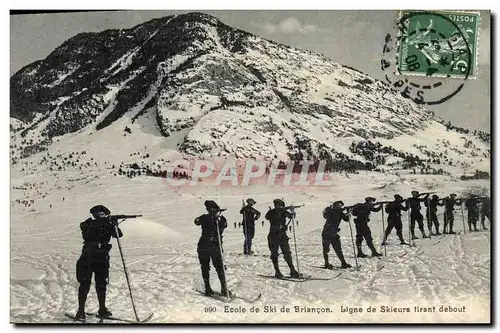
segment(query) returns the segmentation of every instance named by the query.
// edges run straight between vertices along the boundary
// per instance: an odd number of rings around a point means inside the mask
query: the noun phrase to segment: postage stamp
[[[479,12],[445,11],[401,11],[400,40],[398,59],[398,73],[405,75],[421,75],[439,77],[456,78],[473,77],[477,71],[477,58],[478,36],[480,16]]]

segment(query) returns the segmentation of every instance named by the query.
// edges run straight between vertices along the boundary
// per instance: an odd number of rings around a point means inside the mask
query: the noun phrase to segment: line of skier
[[[362,243],[364,239],[374,258],[382,255],[375,249],[369,224],[371,212],[381,211],[384,205],[388,217],[382,245],[386,244],[388,237],[394,227],[401,244],[407,244],[403,237],[401,211],[409,211],[411,240],[418,239],[414,234],[415,222],[417,222],[423,238],[430,237],[424,232],[423,216],[420,212],[422,202],[427,206],[428,224],[429,234],[440,235],[437,214],[437,206],[445,206],[443,234],[454,234],[454,207],[464,203],[468,210],[467,219],[470,231],[478,231],[477,224],[479,217],[484,230],[484,222],[487,217],[491,224],[490,199],[473,195],[466,199],[456,199],[456,194],[440,199],[436,194],[429,199],[430,193],[420,193],[412,190],[412,196],[406,200],[396,193],[392,202],[378,202],[372,197],[365,198],[365,202],[346,207],[342,201],[336,201],[323,210],[324,226],[321,233],[324,262],[324,268],[333,268],[329,261],[328,254],[331,246],[342,264],[339,268],[351,268],[344,258],[339,234],[341,221],[349,222],[351,214],[355,217],[356,241],[357,257],[366,257],[362,249]],[[109,281],[110,241],[112,237],[117,239],[131,298],[133,304],[132,294],[119,239],[123,234],[118,225],[120,219],[133,218],[141,215],[112,215],[109,209],[102,205],[91,207],[90,212],[93,216],[80,224],[83,241],[82,253],[76,264],[76,275],[79,283],[78,298],[78,310],[74,318],[84,321],[86,316],[85,307],[87,296],[90,290],[92,276],[94,275],[99,305],[98,317],[111,317],[112,313],[106,307],[106,288]],[[215,201],[208,200],[204,202],[207,213],[195,218],[194,225],[201,226],[202,232],[197,247],[198,258],[200,263],[206,294],[210,296],[215,293],[210,285],[210,261],[214,267],[220,281],[222,295],[230,296],[226,281],[223,253],[223,233],[227,226],[227,219],[221,214],[227,209],[221,209]],[[290,270],[290,278],[300,278],[299,270],[294,265],[287,230],[291,226],[295,238],[295,210],[302,206],[286,206],[283,199],[274,199],[273,205],[264,216],[271,223],[267,237],[270,256],[277,278],[283,278],[278,261],[280,251]],[[255,224],[262,214],[254,208],[256,201],[250,198],[245,201],[241,210],[244,239],[243,250],[244,255],[252,255],[252,241],[255,234]],[[134,312],[138,321],[137,313],[134,306]],[[436,232],[432,234],[432,225]],[[351,238],[354,242],[351,228]]]
[[[467,220],[470,232],[477,231],[477,223],[480,216],[483,229],[487,230],[484,224],[486,216],[491,222],[490,207],[490,199],[473,195],[466,199],[457,199],[455,194],[440,199],[436,194],[429,198],[431,193],[421,193],[412,190],[411,197],[405,199],[399,194],[394,195],[394,201],[376,203],[376,199],[372,197],[365,198],[365,202],[356,204],[352,206],[345,206],[342,201],[336,201],[323,210],[323,216],[325,223],[321,233],[324,262],[324,268],[332,269],[333,265],[329,261],[328,255],[331,246],[339,259],[341,264],[340,268],[351,268],[344,258],[339,234],[341,221],[348,222],[353,214],[356,233],[355,241],[356,249],[356,257],[362,258],[367,257],[362,248],[363,239],[371,252],[371,257],[378,257],[382,256],[375,248],[369,224],[371,212],[380,212],[385,204],[385,211],[388,215],[382,245],[386,245],[387,239],[394,228],[401,244],[408,245],[404,239],[401,217],[401,211],[409,211],[411,241],[417,239],[414,230],[417,223],[423,238],[429,238],[424,229],[423,216],[421,212],[421,202],[427,207],[427,223],[429,234],[440,235],[437,214],[437,206],[445,206],[443,234],[456,234],[453,230],[454,222],[454,206],[460,206],[464,203],[468,210]],[[229,296],[224,271],[222,241],[224,231],[227,227],[227,219],[220,214],[226,209],[220,209],[216,202],[209,200],[204,202],[208,213],[196,218],[195,224],[202,226],[202,233],[197,248],[206,294],[210,296],[214,294],[209,280],[210,259],[214,267],[221,283],[221,294]],[[282,255],[289,268],[291,278],[300,278],[301,275],[294,265],[287,232],[290,226],[294,230],[295,224],[296,208],[301,206],[286,206],[283,199],[275,199],[273,203],[274,207],[269,209],[265,216],[270,224],[269,232],[267,237],[270,256],[275,272],[275,277],[283,279],[278,260],[280,249]],[[262,214],[254,207],[256,201],[250,198],[246,202],[241,210],[244,239],[243,250],[244,255],[252,255],[252,241],[255,234],[255,224]],[[433,234],[432,230],[433,225],[436,230]]]

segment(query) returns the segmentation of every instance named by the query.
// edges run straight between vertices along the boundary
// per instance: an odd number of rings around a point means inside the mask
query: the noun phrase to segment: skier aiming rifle
[[[341,201],[336,201],[330,206],[326,207],[323,211],[323,216],[326,221],[322,233],[322,240],[323,254],[325,263],[324,268],[333,269],[333,265],[329,263],[328,255],[330,246],[331,245],[340,261],[341,261],[341,268],[351,268],[352,266],[346,263],[341,246],[340,236],[338,234],[340,230],[339,225],[342,220],[349,221],[348,215],[344,213],[344,208],[343,210],[344,203]]]
[[[437,206],[444,206],[444,201],[439,199],[438,195],[433,195],[431,200],[427,200],[424,204],[427,208],[427,223],[428,229],[430,234],[437,236],[442,234],[439,231],[439,223],[437,215]],[[436,230],[436,233],[432,233],[432,227],[433,223]]]
[[[384,239],[382,243],[385,247],[387,239],[391,232],[393,228],[396,228],[396,232],[399,239],[401,245],[409,245],[404,241],[402,229],[403,227],[401,217],[401,211],[408,211],[409,207],[408,202],[403,199],[399,194],[394,195],[395,200],[393,202],[389,202],[385,208],[385,212],[388,213],[387,222],[388,224],[384,234]],[[402,205],[403,202],[405,202],[405,206]]]
[[[88,294],[90,290],[92,275],[95,274],[95,284],[99,307],[98,316],[102,318],[113,316],[112,314],[106,307],[106,292],[109,275],[109,253],[112,247],[110,243],[111,237],[118,238],[123,236],[122,231],[117,227],[118,223],[117,220],[121,218],[134,218],[138,215],[121,215],[111,216],[109,209],[102,205],[96,205],[89,210],[94,218],[89,218],[80,224],[80,228],[82,233],[83,243],[82,253],[77,262],[76,267],[76,276],[79,283],[78,296],[78,310],[75,316],[75,320],[85,320],[86,316],[85,311],[85,305]]]
[[[485,217],[487,217],[491,226],[491,213],[490,198],[488,197],[484,197],[482,198],[481,199],[481,208],[480,212],[481,216],[481,223],[483,230],[488,230],[485,226]]]
[[[466,207],[468,211],[467,218],[469,228],[469,232],[472,232],[472,226],[474,227],[474,231],[479,231],[477,228],[477,223],[479,216],[478,203],[478,199],[475,194],[471,194],[470,197],[465,200],[465,207]]]
[[[251,249],[252,245],[252,240],[255,234],[255,222],[260,218],[261,214],[260,212],[256,210],[253,206],[256,202],[253,198],[246,199],[247,205],[242,208],[239,213],[243,215],[243,220],[242,225],[243,223],[244,245],[244,254],[247,255],[255,254]]]
[[[356,230],[356,238],[357,256],[362,258],[367,257],[362,250],[362,242],[364,238],[367,244],[370,249],[372,253],[372,257],[382,256],[382,254],[378,253],[375,248],[373,244],[370,227],[367,225],[370,220],[370,216],[371,212],[379,212],[382,208],[382,203],[374,204],[376,199],[372,197],[365,197],[365,203],[358,203],[352,207],[352,215],[357,217],[354,219]],[[375,205],[379,205],[376,209]]]
[[[412,196],[411,198],[407,199],[408,204],[410,208],[410,224],[411,240],[418,239],[415,235],[414,231],[415,227],[415,222],[417,222],[423,238],[429,238],[429,236],[425,234],[424,226],[423,221],[423,217],[420,211],[421,208],[420,203],[426,201],[431,193],[420,193],[415,190],[411,192]],[[419,197],[424,196],[423,199]]]
[[[211,260],[220,281],[222,295],[228,295],[222,252],[222,233],[227,227],[227,221],[225,217],[220,214],[226,209],[221,209],[213,200],[207,200],[204,204],[208,212],[208,214],[201,215],[195,219],[194,224],[202,227],[202,233],[197,246],[197,251],[199,260],[201,267],[202,276],[205,287],[205,294],[208,296],[213,296],[214,292],[210,285],[210,262]]]
[[[269,220],[270,226],[268,237],[268,245],[271,253],[270,255],[275,271],[275,275],[278,279],[284,277],[279,268],[278,257],[279,256],[278,249],[281,248],[283,256],[290,269],[290,276],[294,278],[300,278],[299,274],[294,267],[289,244],[289,238],[286,233],[287,227],[286,218],[291,220],[294,216],[294,213],[290,213],[286,208],[285,203],[280,199],[273,200],[274,208],[269,210],[265,215],[265,219]]]
[[[462,200],[460,199],[455,199],[457,194],[453,193],[448,197],[444,198],[445,210],[444,217],[444,221],[443,234],[457,234],[453,231],[454,217],[454,206],[461,206],[462,204]],[[448,225],[449,227],[449,232],[448,229]]]

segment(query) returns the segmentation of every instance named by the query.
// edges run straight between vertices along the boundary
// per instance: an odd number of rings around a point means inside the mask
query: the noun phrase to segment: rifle
[[[133,218],[142,217],[142,215],[110,215],[109,218],[113,220],[124,219]]]
[[[303,205],[294,205],[286,206],[284,209],[286,210],[300,208],[305,206],[305,204],[301,204]]]

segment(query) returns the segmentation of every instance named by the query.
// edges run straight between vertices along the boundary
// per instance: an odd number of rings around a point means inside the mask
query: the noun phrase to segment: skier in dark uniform
[[[88,219],[80,224],[83,240],[83,244],[82,253],[76,264],[76,276],[79,283],[78,296],[78,310],[75,319],[80,320],[85,320],[85,305],[88,294],[90,290],[92,276],[94,273],[95,285],[99,306],[98,317],[109,317],[113,315],[106,307],[106,292],[109,276],[109,253],[112,247],[110,243],[111,237],[117,238],[123,235],[121,231],[117,226],[117,221],[110,218],[110,213],[109,209],[102,205],[96,205],[89,210],[93,217]],[[118,231],[117,236],[115,225]]]
[[[483,230],[488,230],[485,225],[485,217],[487,217],[491,226],[491,213],[490,198],[488,197],[483,197],[481,200],[481,209],[480,213],[481,217],[481,223]]]
[[[423,217],[420,211],[421,207],[419,203],[427,201],[429,194],[427,194],[422,198],[420,198],[421,194],[417,191],[411,191],[412,197],[407,200],[408,204],[410,208],[410,224],[411,240],[418,239],[415,235],[414,231],[415,227],[415,222],[417,222],[423,238],[429,238],[429,236],[425,234],[424,226],[423,221]]]
[[[454,198],[456,198],[456,194],[452,193],[449,197],[444,198],[445,213],[444,214],[444,221],[443,234],[457,234],[453,231],[454,217],[454,206],[460,205],[462,204],[462,200],[458,200]],[[449,227],[449,232],[448,229],[448,225]]]
[[[479,216],[478,205],[477,207],[478,202],[477,197],[473,194],[472,193],[469,199],[468,197],[465,201],[465,207],[466,207],[468,211],[467,218],[469,228],[469,232],[472,232],[472,226],[474,227],[474,231],[479,231],[477,228],[477,223]]]
[[[209,296],[215,295],[210,285],[210,261],[211,261],[217,273],[220,282],[222,295],[228,295],[223,261],[222,256],[222,236],[223,232],[227,227],[227,221],[225,217],[219,214],[223,211],[213,200],[208,200],[204,203],[208,213],[200,216],[195,219],[194,224],[202,227],[202,233],[197,246],[197,251],[199,260],[201,267],[202,275],[205,287],[205,294]]]
[[[384,236],[384,240],[381,245],[385,245],[388,237],[390,234],[393,228],[396,228],[396,232],[399,239],[401,245],[406,245],[408,244],[404,241],[402,229],[403,227],[401,219],[401,211],[407,211],[409,208],[407,201],[405,207],[401,204],[406,201],[398,194],[394,195],[395,201],[388,203],[384,210],[388,213],[387,222],[388,224]]]
[[[290,247],[288,242],[289,238],[286,233],[287,227],[286,218],[292,219],[293,214],[286,210],[284,202],[280,199],[273,200],[274,208],[269,210],[265,215],[265,219],[269,220],[270,226],[268,237],[268,245],[271,253],[270,257],[272,261],[275,271],[275,275],[278,279],[284,277],[279,268],[278,257],[279,256],[278,249],[281,248],[283,256],[290,269],[290,276],[296,278],[301,277],[294,267]]]
[[[377,200],[372,197],[365,198],[365,203],[359,203],[355,205],[352,209],[352,214],[357,217],[354,219],[356,230],[356,235],[357,257],[366,257],[362,250],[362,242],[364,238],[367,244],[371,251],[373,257],[383,256],[379,253],[378,253],[373,245],[373,241],[370,228],[368,225],[370,214],[372,212],[377,212],[382,209],[382,205],[373,203]],[[379,205],[376,209],[375,205]]]
[[[243,228],[244,238],[245,236],[244,243],[244,255],[250,255],[254,253],[251,249],[252,245],[252,240],[255,234],[255,222],[260,218],[261,214],[260,212],[256,210],[253,206],[256,202],[253,198],[246,199],[247,205],[242,208],[239,213],[243,215],[243,223],[242,221]]]
[[[324,268],[333,269],[333,265],[329,263],[328,254],[331,245],[340,261],[341,261],[341,268],[349,268],[353,267],[346,262],[342,250],[340,238],[338,234],[340,230],[339,225],[342,220],[347,221],[349,220],[348,215],[344,213],[342,208],[345,204],[341,201],[335,201],[332,205],[325,208],[323,212],[323,216],[326,221],[322,233],[322,239],[323,253],[325,264]]]
[[[437,195],[433,195],[431,200],[428,200],[424,203],[427,208],[427,223],[428,229],[430,234],[435,235],[437,236],[442,234],[439,231],[439,223],[437,215],[437,206],[444,206],[444,202],[441,201]],[[433,223],[436,230],[436,233],[432,233],[432,227]]]

